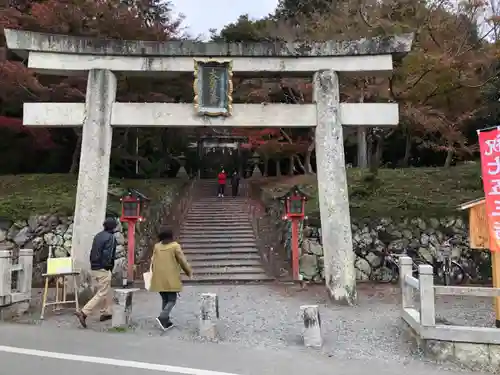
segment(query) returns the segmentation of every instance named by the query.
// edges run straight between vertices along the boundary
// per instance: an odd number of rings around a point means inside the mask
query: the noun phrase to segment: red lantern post
[[[307,199],[307,195],[301,192],[296,185],[291,190],[291,191],[280,199],[284,199],[285,207],[285,213],[283,219],[291,221],[292,231],[292,272],[293,280],[297,281],[300,279],[299,270],[299,234],[300,222],[305,218],[305,203]]]
[[[127,196],[121,198],[122,208],[122,214],[120,220],[128,223],[128,232],[127,237],[128,241],[127,250],[128,257],[127,282],[129,284],[133,283],[134,279],[135,251],[135,233],[136,223],[141,221],[144,219],[141,215],[141,205],[142,201],[140,197],[136,196],[130,192]]]

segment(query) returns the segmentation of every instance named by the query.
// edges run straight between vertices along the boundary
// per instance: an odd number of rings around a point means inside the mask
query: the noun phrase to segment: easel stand
[[[43,320],[46,307],[49,306],[54,306],[53,312],[60,311],[63,307],[63,305],[69,305],[74,304],[77,311],[79,310],[78,297],[78,292],[77,277],[79,274],[79,272],[73,271],[73,272],[53,274],[42,274],[45,280],[41,314],[40,319]],[[55,301],[47,302],[49,285],[50,278],[55,279],[56,283],[56,288]],[[72,277],[73,281],[74,295],[74,300],[67,300],[67,289],[66,285],[70,280],[66,278],[68,278]]]

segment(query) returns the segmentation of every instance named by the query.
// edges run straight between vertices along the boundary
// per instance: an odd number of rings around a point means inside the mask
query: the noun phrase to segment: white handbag
[[[144,273],[143,276],[144,284],[144,288],[149,291],[151,289],[152,273],[152,266],[151,264],[149,271]]]

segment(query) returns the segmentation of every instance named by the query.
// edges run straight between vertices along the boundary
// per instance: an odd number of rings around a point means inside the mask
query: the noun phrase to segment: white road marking
[[[238,375],[238,374],[191,368],[157,364],[143,362],[123,360],[109,358],[88,356],[53,352],[0,345],[0,352],[4,352],[38,357],[81,362],[106,365],[140,369],[163,372],[175,373],[189,375]]]

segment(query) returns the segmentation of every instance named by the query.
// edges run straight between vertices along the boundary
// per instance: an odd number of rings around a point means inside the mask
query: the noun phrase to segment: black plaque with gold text
[[[232,66],[231,61],[207,60],[195,60],[194,78],[194,101],[195,109],[199,115],[210,116],[230,116],[232,111]]]

